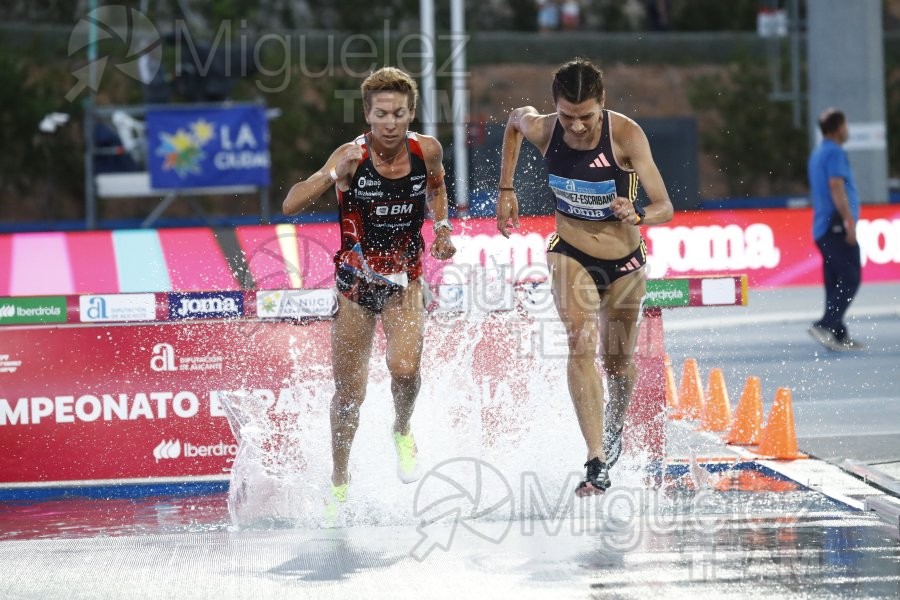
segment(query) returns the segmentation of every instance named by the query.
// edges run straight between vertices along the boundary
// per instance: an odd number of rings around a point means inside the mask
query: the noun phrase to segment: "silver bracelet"
[[[451,232],[453,231],[452,225],[447,218],[434,222],[433,229],[436,234],[439,229],[446,229]]]

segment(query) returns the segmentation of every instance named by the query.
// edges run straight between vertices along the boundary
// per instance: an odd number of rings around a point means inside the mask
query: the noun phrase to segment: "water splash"
[[[501,498],[511,493],[509,511],[478,515],[484,519],[546,517],[548,502],[571,509],[569,498],[581,475],[585,449],[566,386],[566,338],[551,304],[544,302],[536,312],[529,312],[520,302],[513,311],[490,311],[491,302],[472,301],[464,313],[432,313],[427,321],[422,361],[422,386],[411,424],[425,471],[455,459],[476,459],[489,465],[502,476],[478,480],[480,496]],[[291,397],[275,399],[244,392],[221,398],[239,446],[233,467],[229,495],[229,510],[233,525],[238,528],[317,527],[327,524],[325,507],[330,488],[331,461],[329,407],[334,388],[329,365],[308,363],[310,342],[299,336],[291,339],[292,378],[283,384]],[[360,425],[350,456],[351,486],[339,525],[376,526],[419,523],[423,517],[419,495],[426,492],[424,481],[404,486],[396,476],[396,459],[391,436],[394,414],[389,375],[385,366],[383,334],[378,330],[372,355],[367,395],[360,412]],[[644,456],[625,456],[613,473],[617,485],[645,487]],[[468,298],[475,299],[498,293],[496,278],[482,277]],[[475,506],[461,515],[468,518],[479,511]],[[550,500],[535,502],[535,490]]]

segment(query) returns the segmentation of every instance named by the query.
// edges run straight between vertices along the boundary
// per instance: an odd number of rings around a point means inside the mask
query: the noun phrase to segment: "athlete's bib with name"
[[[556,197],[556,210],[566,215],[583,220],[604,220],[609,218],[613,213],[611,205],[617,194],[615,181],[611,180],[596,182],[587,181],[562,177],[550,173],[549,184],[551,189]]]

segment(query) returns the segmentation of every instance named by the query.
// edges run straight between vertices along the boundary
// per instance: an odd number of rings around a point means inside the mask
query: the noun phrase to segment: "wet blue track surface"
[[[222,492],[112,499],[85,498],[3,501],[0,510],[0,598],[266,598],[270,597],[413,598],[485,597],[498,594],[529,598],[641,598],[659,595],[667,597],[894,598],[900,595],[900,531],[871,513],[857,511],[767,470],[746,463],[710,466],[709,481],[698,482],[685,464],[670,466],[662,488],[613,488],[607,497],[559,506],[545,498],[523,519],[524,506],[508,512],[434,519],[427,527],[418,522],[377,526],[354,523],[332,529],[276,527],[235,529],[229,526],[226,494]]]
[[[109,488],[82,490],[67,498],[51,498],[57,491],[4,490],[0,498],[0,598],[253,598],[445,598],[509,596],[520,598],[900,598],[900,524],[857,509],[816,490],[829,488],[856,499],[875,490],[820,470],[788,480],[765,468],[718,465],[701,478],[686,465],[684,448],[697,449],[698,456],[724,456],[721,444],[680,431],[670,435],[669,466],[663,486],[656,488],[615,473],[613,490],[606,497],[583,504],[559,503],[553,494],[530,507],[506,505],[472,519],[466,509],[378,523],[362,508],[331,529],[279,521],[234,529],[231,523],[224,483],[208,484],[191,489],[167,487],[118,489],[124,496],[108,500]],[[804,334],[809,314],[817,312],[819,289],[791,290],[751,295],[751,306],[723,312],[725,323],[705,325],[703,311],[668,315],[667,348],[676,365],[687,356],[697,357],[703,369],[724,368],[735,402],[745,375],[762,376],[766,409],[776,386],[792,386],[800,449],[835,462],[847,457],[887,465],[900,459],[900,418],[894,418],[900,402],[896,386],[900,364],[900,318],[885,307],[897,306],[897,285],[871,289],[860,301],[850,327],[870,343],[869,355],[834,356],[824,353]]]

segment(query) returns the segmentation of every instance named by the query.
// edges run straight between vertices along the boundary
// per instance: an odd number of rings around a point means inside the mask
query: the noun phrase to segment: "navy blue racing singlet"
[[[637,196],[638,180],[636,172],[621,168],[616,161],[612,148],[609,111],[604,108],[599,142],[595,148],[588,150],[578,150],[570,148],[563,140],[565,130],[557,119],[544,159],[549,175],[549,185],[556,198],[556,211],[564,215],[576,219],[591,221],[617,220],[610,205],[617,196],[625,197],[634,202]]]
[[[358,261],[353,249],[361,248],[362,256],[369,267],[379,274],[407,273],[411,281],[418,278],[422,272],[421,259],[424,243],[421,231],[425,219],[427,170],[421,147],[415,132],[408,132],[406,140],[411,167],[409,175],[394,179],[384,177],[375,169],[364,135],[355,140],[363,148],[363,155],[346,192],[338,192],[340,216],[341,248],[334,257],[337,266]]]

